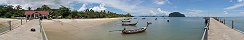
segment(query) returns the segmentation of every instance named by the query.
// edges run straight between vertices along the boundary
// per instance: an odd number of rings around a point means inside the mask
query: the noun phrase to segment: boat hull
[[[142,28],[141,28],[133,30],[122,30],[122,33],[125,34],[132,34],[144,32],[146,31],[146,27]]]
[[[122,22],[132,22],[129,20],[122,20]]]
[[[135,26],[136,24],[137,23],[133,24],[122,24],[122,26]]]

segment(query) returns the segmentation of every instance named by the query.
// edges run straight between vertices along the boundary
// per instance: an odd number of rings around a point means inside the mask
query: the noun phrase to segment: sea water
[[[90,36],[84,36],[83,40],[200,40],[202,36],[204,29],[205,25],[204,23],[204,19],[201,17],[134,17],[137,19],[132,18],[131,21],[132,22],[137,22],[138,20],[138,24],[135,26],[122,26],[121,23],[122,23],[121,20],[116,21],[105,24],[102,26],[94,28],[92,28],[97,30],[91,30],[95,33],[86,33]],[[133,29],[134,29],[146,26],[146,22],[150,22],[153,24],[150,24],[146,31],[141,33],[131,34],[121,34],[121,31],[114,31],[117,30],[122,30],[124,28],[128,29],[126,30]],[[157,18],[157,20],[154,19]],[[169,22],[166,21],[169,20]],[[146,19],[141,19],[144,18]]]

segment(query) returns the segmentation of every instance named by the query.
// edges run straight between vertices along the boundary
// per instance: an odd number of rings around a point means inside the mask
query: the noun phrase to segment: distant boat
[[[126,18],[128,19],[123,19],[125,20],[129,20],[131,18]]]
[[[169,22],[169,20],[166,21]]]
[[[138,18],[133,18],[136,19]]]
[[[147,18],[143,18],[141,19],[145,19]]]
[[[146,27],[142,27],[137,29],[131,30],[126,30],[125,27],[123,31],[122,29],[122,33],[125,34],[133,34],[142,32],[146,32],[145,31],[150,23],[147,22],[147,26]]]
[[[157,20],[157,18],[154,19]]]
[[[122,23],[122,26],[135,26],[138,22],[138,21],[135,23]]]

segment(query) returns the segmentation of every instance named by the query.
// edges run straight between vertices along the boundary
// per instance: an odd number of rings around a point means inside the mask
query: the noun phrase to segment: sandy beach
[[[98,18],[96,19],[61,19],[45,20],[41,21],[43,22],[43,26],[47,35],[48,39],[51,40],[84,40],[83,38],[91,38],[91,39],[89,40],[95,40],[97,39],[93,39],[85,34],[84,32],[86,32],[90,30],[97,30],[92,28],[100,27],[99,26],[110,22],[117,21],[125,18]],[[95,31],[91,32],[89,33],[95,33]],[[86,36],[88,37],[85,37]]]

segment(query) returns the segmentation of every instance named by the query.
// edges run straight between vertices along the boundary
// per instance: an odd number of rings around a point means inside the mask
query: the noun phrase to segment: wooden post
[[[9,22],[9,26],[10,30],[12,30],[11,25],[11,21],[7,21]]]
[[[21,20],[21,26],[23,24],[22,21],[22,17]]]
[[[41,20],[39,19],[40,31],[41,33],[42,31],[42,29]]]
[[[27,18],[26,21],[27,23]]]
[[[207,24],[207,28],[209,31],[210,20],[209,18]]]
[[[225,18],[223,23],[225,24]]]
[[[25,19],[26,17],[25,21],[26,23],[29,18],[28,15],[24,15],[26,16]]]
[[[233,30],[234,26],[234,21],[232,19],[232,27],[231,27]]]

